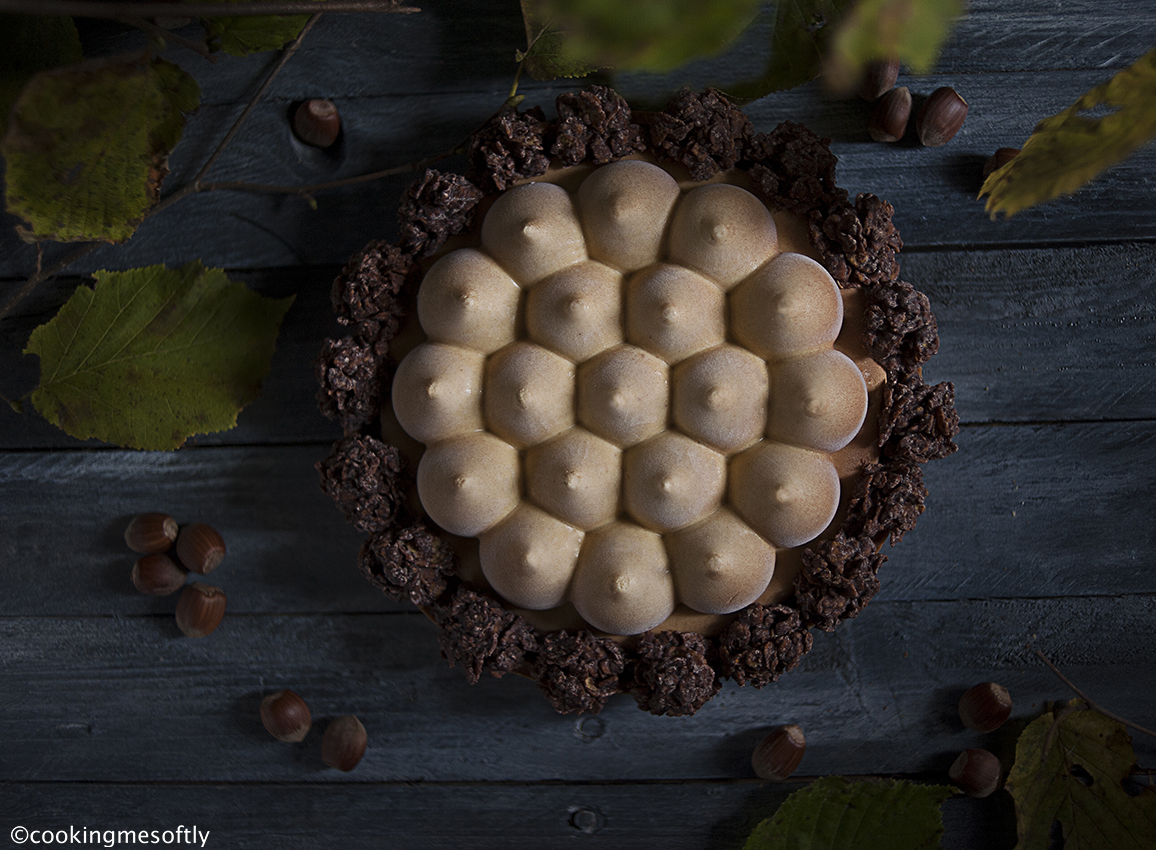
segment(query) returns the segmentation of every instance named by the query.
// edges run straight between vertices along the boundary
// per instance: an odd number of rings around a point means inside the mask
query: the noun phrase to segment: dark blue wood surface
[[[1156,152],[1152,145],[1078,194],[994,223],[975,199],[983,162],[996,147],[1021,144],[1033,126],[1156,45],[1156,8],[1147,2],[976,1],[947,46],[934,76],[900,80],[919,93],[950,83],[972,104],[962,132],[942,149],[872,144],[865,133],[866,104],[832,99],[814,84],[748,106],[758,131],[792,117],[833,138],[841,186],[887,197],[905,240],[902,275],[930,295],[943,344],[926,377],[955,382],[963,425],[958,454],[927,468],[928,510],[883,570],[883,590],[860,618],[820,637],[801,668],[763,691],[729,686],[695,718],[654,718],[622,696],[597,718],[558,717],[525,679],[486,680],[472,687],[439,657],[434,627],[414,610],[385,600],[356,573],[357,536],[318,489],[313,467],[339,432],[315,410],[311,357],[334,330],[328,288],[341,263],[370,238],[395,235],[394,210],[409,175],[317,194],[316,212],[300,198],[235,192],[200,194],[147,222],[127,245],[94,252],[70,272],[202,259],[268,295],[295,294],[263,392],[230,432],[200,437],[175,454],[136,453],[70,439],[35,415],[0,411],[0,837],[16,826],[210,830],[207,847],[540,848],[583,844],[593,847],[736,848],[790,790],[754,779],[748,753],[771,725],[801,722],[810,744],[799,775],[895,775],[939,783],[960,748],[986,745],[1009,761],[1016,731],[1048,703],[1070,695],[1033,654],[1039,648],[1103,704],[1148,727],[1156,726],[1156,534],[1152,520],[1156,479]],[[412,16],[324,16],[209,178],[301,185],[404,164],[451,149],[504,100],[524,36],[516,2],[436,2]],[[231,548],[215,578],[230,594],[226,622],[207,640],[182,639],[172,622],[173,602],[135,594],[121,534],[130,515],[150,508],[217,525]],[[169,188],[192,177],[274,60],[270,54],[214,63],[171,47],[168,54],[199,78],[205,100],[173,157]],[[51,279],[0,323],[0,395],[17,398],[36,384],[37,361],[20,355],[30,332],[58,309],[82,278]],[[639,104],[660,100],[680,85],[733,81],[761,70],[767,29],[758,27],[725,55],[666,76],[622,75],[616,84]],[[944,846],[977,850],[1015,845],[1011,802],[1002,792],[986,801],[948,800]],[[985,679],[1006,683],[1016,702],[1012,724],[987,737],[963,730],[953,708],[964,689]],[[290,686],[310,702],[318,728],[300,745],[277,744],[262,730],[256,709],[262,694]],[[296,143],[285,120],[293,100],[329,96],[341,107],[345,141],[326,155]],[[347,775],[323,768],[318,755],[323,720],[348,712],[362,717],[371,741],[363,764]],[[0,293],[5,299],[36,266],[5,216],[0,222]],[[102,23],[86,28],[86,48],[114,52],[140,43],[139,34]],[[526,83],[522,92],[549,112],[564,84]],[[1156,766],[1156,740],[1135,738],[1142,766]]]

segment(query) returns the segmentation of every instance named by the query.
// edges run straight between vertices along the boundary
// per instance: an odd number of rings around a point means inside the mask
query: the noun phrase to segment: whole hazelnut
[[[260,715],[265,728],[278,740],[295,743],[304,740],[311,727],[311,713],[305,701],[293,691],[286,689],[266,696],[262,701],[260,707]]]
[[[869,102],[874,102],[891,89],[897,81],[900,65],[898,58],[884,60],[876,60],[868,64],[864,71],[863,77],[858,92],[859,96]]]
[[[912,105],[912,97],[907,87],[898,87],[890,90],[877,101],[868,124],[868,132],[876,142],[894,142],[902,139],[906,132]]]
[[[989,751],[982,749],[965,749],[957,758],[949,770],[949,777],[969,796],[980,798],[989,796],[999,787],[1002,770],[998,758]]]
[[[222,621],[226,605],[226,595],[220,588],[198,582],[186,586],[178,600],[175,615],[177,625],[186,636],[195,638],[204,637],[213,632]]]
[[[988,159],[983,168],[983,175],[986,179],[992,173],[1010,162],[1019,154],[1021,149],[1008,147],[1001,147]]]
[[[363,757],[367,744],[367,736],[363,725],[355,716],[347,715],[336,718],[328,724],[322,739],[321,754],[323,762],[330,767],[347,772],[353,770]]]
[[[176,541],[176,555],[181,564],[191,571],[205,576],[218,566],[226,554],[225,542],[219,533],[211,526],[201,523],[194,523],[180,528]]]
[[[795,772],[803,757],[806,746],[805,737],[800,726],[793,724],[779,726],[771,732],[756,746],[751,758],[752,767],[759,778],[772,781],[782,781]]]
[[[178,535],[178,525],[170,515],[160,512],[149,512],[138,515],[132,519],[124,533],[125,543],[131,550],[140,554],[154,554],[168,551]]]
[[[945,86],[937,89],[929,96],[920,109],[916,119],[916,129],[922,144],[929,147],[935,147],[944,144],[954,137],[961,127],[968,112],[968,104],[953,88]]]
[[[1000,727],[1010,717],[1012,702],[1008,690],[1003,686],[993,682],[986,682],[974,686],[964,693],[959,702],[958,709],[961,720],[967,728],[983,733],[991,732]]]
[[[173,594],[185,584],[187,571],[163,553],[144,555],[134,563],[131,575],[132,581],[138,591],[149,595],[164,596]]]
[[[295,134],[303,143],[322,149],[330,147],[336,142],[341,128],[340,116],[336,107],[331,101],[324,99],[311,99],[298,105],[293,113],[292,126]]]

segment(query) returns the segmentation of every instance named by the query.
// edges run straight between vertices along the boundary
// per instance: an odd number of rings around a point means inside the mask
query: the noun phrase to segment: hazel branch
[[[102,0],[0,0],[0,12],[115,19],[164,16],[176,13],[189,17],[251,16],[310,14],[317,12],[318,6],[314,0],[274,0],[270,2],[227,2],[223,3],[193,2],[177,4],[170,2],[106,2]],[[401,5],[399,0],[325,0],[325,12],[356,12],[409,14],[419,12],[420,8]]]
[[[1108,717],[1134,730],[1155,738],[1156,732],[1134,723],[1102,707],[1090,698],[1069,679],[1040,651],[1036,649],[1036,654],[1057,677],[1091,708]]]

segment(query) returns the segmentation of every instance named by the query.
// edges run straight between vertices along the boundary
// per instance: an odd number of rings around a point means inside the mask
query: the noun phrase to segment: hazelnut
[[[176,543],[176,554],[178,559],[187,569],[202,575],[206,575],[218,566],[225,556],[226,550],[223,538],[214,528],[206,524],[194,523],[180,528]]]
[[[140,554],[150,554],[166,552],[172,545],[178,534],[178,525],[172,517],[162,512],[147,512],[134,517],[124,532],[125,543],[131,550]]]
[[[897,80],[900,64],[896,58],[885,60],[878,60],[871,62],[866,68],[858,92],[860,97],[869,102],[875,102],[893,87]]]
[[[1002,770],[998,758],[989,751],[982,749],[965,749],[957,758],[949,770],[949,777],[969,796],[980,798],[989,796],[999,787]]]
[[[304,740],[311,727],[311,713],[305,701],[293,691],[287,689],[268,695],[262,701],[260,707],[260,715],[265,728],[278,740],[295,743]]]
[[[978,732],[985,733],[993,731],[1001,726],[1009,717],[1012,707],[1012,703],[1008,690],[1000,684],[986,681],[971,688],[962,695],[958,706],[959,714],[964,726]]]
[[[912,106],[912,97],[907,87],[898,87],[890,90],[877,101],[868,124],[868,132],[876,142],[894,142],[900,140],[905,135]]]
[[[1001,147],[988,159],[983,168],[983,174],[984,178],[1013,160],[1020,152],[1020,148]]]
[[[953,88],[944,86],[937,89],[929,96],[920,109],[916,119],[916,129],[923,146],[934,147],[944,144],[954,137],[961,127],[968,112],[968,104]]]
[[[752,753],[751,762],[757,776],[764,780],[781,781],[790,776],[797,768],[803,757],[806,746],[805,737],[800,726],[794,724],[778,726],[760,742]]]
[[[303,102],[296,107],[293,114],[292,125],[295,134],[303,143],[322,149],[331,147],[336,141],[339,134],[341,125],[339,113],[335,105],[327,99],[313,99]]]
[[[355,716],[348,715],[337,718],[330,722],[325,731],[321,745],[321,756],[324,763],[333,768],[347,772],[357,766],[364,754],[367,744],[367,736],[363,725]]]
[[[134,586],[142,593],[159,596],[172,595],[184,585],[187,575],[187,571],[162,552],[143,556],[135,562],[131,575]]]
[[[226,605],[226,595],[220,588],[202,583],[195,582],[185,587],[178,601],[175,614],[176,622],[181,631],[187,636],[197,638],[207,636],[217,628],[223,617]]]

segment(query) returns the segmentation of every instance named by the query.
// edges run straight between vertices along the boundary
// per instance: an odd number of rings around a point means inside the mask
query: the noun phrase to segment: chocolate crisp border
[[[597,87],[557,97],[558,120],[547,121],[540,110],[502,110],[471,139],[467,176],[428,170],[407,192],[400,211],[399,242],[374,241],[351,260],[333,284],[333,307],[348,336],[327,340],[317,360],[320,410],[343,426],[346,435],[317,466],[323,488],[366,539],[359,554],[360,571],[389,597],[416,603],[439,624],[441,654],[472,681],[516,671],[533,677],[559,713],[597,713],[614,693],[631,692],[641,708],[660,715],[692,715],[719,691],[723,677],[760,688],[796,666],[812,645],[811,628],[832,631],[840,620],[856,617],[879,588],[880,546],[888,536],[894,545],[914,525],[926,498],[920,464],[952,453],[959,428],[952,384],[925,385],[919,368],[938,348],[937,328],[927,298],[900,278],[896,255],[902,246],[889,203],[867,193],[852,200],[834,184],[835,159],[828,142],[798,123],[785,122],[769,133],[755,133],[748,117],[716,91],[680,93],[660,112],[635,112],[611,89]],[[864,345],[887,372],[879,423],[880,460],[865,471],[850,501],[848,514],[836,537],[807,545],[794,597],[785,604],[748,606],[716,637],[670,631],[644,633],[633,649],[587,631],[541,632],[507,609],[490,591],[469,586],[457,576],[455,555],[435,527],[406,504],[413,474],[396,448],[376,438],[380,406],[392,379],[388,347],[411,308],[420,278],[419,263],[472,225],[478,201],[523,179],[542,175],[552,162],[604,164],[643,151],[687,167],[695,180],[706,180],[725,168],[742,169],[770,208],[806,216],[813,245],[840,287],[862,287],[867,303]]]

